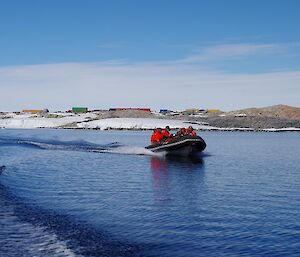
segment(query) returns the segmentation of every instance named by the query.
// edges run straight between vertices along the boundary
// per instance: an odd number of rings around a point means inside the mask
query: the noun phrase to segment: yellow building
[[[26,109],[22,110],[22,112],[27,113],[35,114],[40,113],[44,112],[42,111],[44,110],[32,109]]]
[[[210,113],[217,113],[222,111],[218,109],[217,109],[207,109],[207,112]]]

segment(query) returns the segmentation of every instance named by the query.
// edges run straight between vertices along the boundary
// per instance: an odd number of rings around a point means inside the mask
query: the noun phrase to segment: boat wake
[[[138,155],[143,155],[158,156],[162,156],[165,154],[163,153],[155,153],[143,147],[138,147],[124,146],[120,146],[120,147],[113,149],[108,150],[107,152],[112,153],[121,154]]]
[[[127,146],[122,144],[118,142],[114,142],[106,144],[96,144],[82,140],[78,141],[66,141],[46,140],[40,141],[42,140],[30,139],[14,139],[10,138],[8,139],[0,138],[0,146],[19,146],[33,148],[38,149],[45,150],[76,151],[88,152],[101,153],[117,154],[140,155],[146,155],[157,156],[158,154],[151,151],[143,147],[131,146]],[[161,152],[159,156],[163,155]]]
[[[81,222],[69,216],[58,213],[53,210],[43,209],[37,206],[26,203],[26,200],[15,195],[6,187],[0,184],[0,227],[5,229],[1,231],[1,239],[0,256],[20,256],[20,251],[25,256],[35,256],[39,257],[46,256],[62,257],[89,256],[143,256],[141,250],[147,248],[142,245],[138,245],[134,244],[114,238],[106,231],[102,231],[101,228],[95,228],[90,225]]]

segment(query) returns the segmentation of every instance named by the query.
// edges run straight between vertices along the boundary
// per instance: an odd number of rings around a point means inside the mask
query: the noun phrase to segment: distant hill
[[[276,105],[272,106],[259,108],[252,108],[244,109],[228,112],[227,115],[239,115],[244,114],[248,116],[264,117],[268,117],[284,119],[295,120],[300,120],[300,108],[286,105]]]

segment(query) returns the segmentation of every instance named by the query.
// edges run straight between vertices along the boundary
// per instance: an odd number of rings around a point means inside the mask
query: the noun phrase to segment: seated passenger
[[[161,132],[161,129],[159,128],[156,129],[155,128],[151,136],[151,144],[160,144],[163,138],[163,136]]]
[[[152,144],[156,143],[157,131],[156,127],[153,131],[152,135],[151,136],[151,144]]]
[[[168,140],[172,135],[168,132],[170,131],[170,127],[168,126],[166,126],[165,129],[162,130],[163,139],[166,140]]]
[[[176,134],[177,137],[181,137],[186,135],[186,129],[184,128],[182,128],[178,130]]]
[[[187,135],[195,137],[197,136],[196,132],[193,128],[192,126],[189,126],[186,131],[187,133]]]

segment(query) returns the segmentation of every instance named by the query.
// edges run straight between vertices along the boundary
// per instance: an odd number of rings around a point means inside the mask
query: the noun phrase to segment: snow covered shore
[[[172,119],[144,118],[101,118],[94,113],[77,114],[57,113],[53,113],[48,116],[44,117],[32,114],[21,114],[7,113],[7,114],[0,116],[0,128],[21,129],[46,128],[94,129],[104,130],[113,129],[141,130],[152,129],[159,127],[163,128],[168,125],[173,129],[177,129],[183,127],[187,127],[191,125],[198,130],[227,131],[256,131],[251,128],[229,128],[209,126],[208,124],[196,121],[188,121]],[[272,128],[266,129],[261,129],[261,131],[272,132],[295,131],[300,131],[300,128],[295,128],[291,127],[287,128],[276,129]]]
[[[69,124],[82,122],[96,117],[94,114],[88,113],[90,114],[70,115],[59,115],[58,117],[54,118],[41,117],[36,115],[30,114],[22,114],[18,115],[12,114],[8,114],[0,119],[0,128],[16,128],[21,129],[44,128],[57,128],[65,126]]]
[[[183,127],[187,127],[191,125],[196,129],[200,129],[205,130],[211,129],[212,127],[207,125],[203,125],[201,122],[197,123],[186,121],[179,120],[163,119],[141,118],[109,118],[107,119],[103,119],[86,122],[78,123],[77,126],[78,128],[101,129],[99,130],[114,129],[131,129],[135,130],[148,129],[153,129],[157,127],[165,128],[163,127],[168,126],[173,129],[177,129]]]
[[[58,118],[54,118],[36,117],[32,115],[20,115],[10,118],[0,119],[0,128],[19,128],[23,129],[42,128],[67,128],[90,129],[100,129],[98,130],[117,129],[139,130],[148,129],[153,129],[157,127],[164,127],[168,125],[171,128],[175,129],[192,125],[196,129],[212,129],[213,127],[199,123],[191,123],[187,121],[166,119],[138,118],[115,118],[99,119],[95,119],[96,117],[92,115],[84,114],[80,114],[82,115],[66,116]]]

